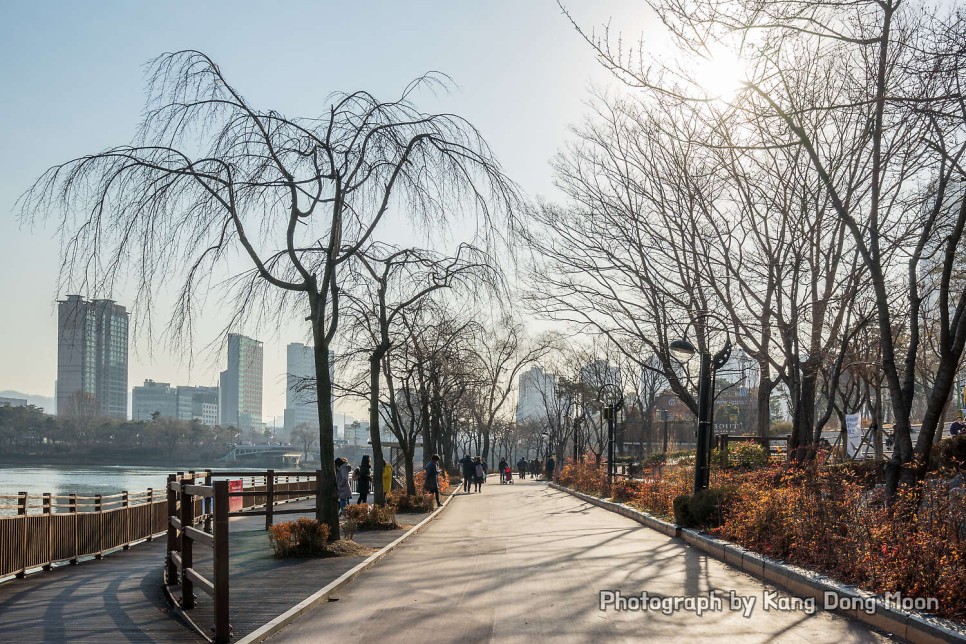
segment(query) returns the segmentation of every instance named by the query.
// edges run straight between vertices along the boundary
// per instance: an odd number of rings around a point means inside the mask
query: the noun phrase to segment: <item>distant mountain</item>
[[[27,399],[28,404],[43,408],[48,414],[55,414],[55,399],[51,397],[33,395],[13,390],[4,390],[0,392],[0,397],[7,397],[12,398]]]

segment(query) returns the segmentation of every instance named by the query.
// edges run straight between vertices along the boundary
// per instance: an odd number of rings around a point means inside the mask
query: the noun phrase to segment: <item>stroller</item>
[[[514,484],[513,478],[513,474],[511,466],[507,466],[504,471],[504,480],[506,484]]]

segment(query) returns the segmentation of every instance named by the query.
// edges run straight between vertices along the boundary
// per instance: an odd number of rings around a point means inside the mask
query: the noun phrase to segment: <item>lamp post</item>
[[[598,400],[604,401],[605,405],[602,410],[603,417],[608,421],[608,463],[607,472],[608,482],[612,484],[616,470],[614,461],[615,455],[615,434],[616,412],[622,408],[624,400],[623,393],[619,387],[612,383],[604,383],[599,390]]]
[[[712,429],[714,372],[728,361],[731,351],[730,338],[727,338],[724,347],[713,355],[707,351],[700,351],[700,357],[698,415],[698,423],[694,485],[694,493],[708,488],[709,484]],[[699,351],[686,338],[670,342],[670,350],[685,361]]]
[[[668,450],[669,436],[668,425],[668,421],[669,409],[662,409],[657,411],[661,412],[663,423],[663,441],[662,454],[666,457]]]

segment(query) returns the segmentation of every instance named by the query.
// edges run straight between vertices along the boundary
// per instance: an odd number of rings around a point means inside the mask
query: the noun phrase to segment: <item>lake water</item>
[[[14,495],[24,490],[31,496],[40,496],[44,491],[56,495],[75,493],[80,496],[107,495],[119,493],[125,490],[132,492],[153,488],[163,494],[167,476],[172,470],[165,468],[138,466],[85,466],[71,467],[63,465],[34,465],[30,466],[8,465],[0,465],[0,495]]]

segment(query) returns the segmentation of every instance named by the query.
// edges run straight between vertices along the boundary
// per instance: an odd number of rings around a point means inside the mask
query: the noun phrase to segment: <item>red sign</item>
[[[235,497],[233,496],[229,496],[229,511],[232,512],[243,510],[244,498],[239,496]],[[229,480],[228,485],[229,493],[243,491],[243,479],[237,480]]]

